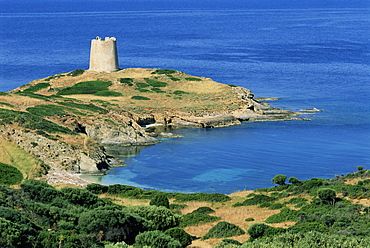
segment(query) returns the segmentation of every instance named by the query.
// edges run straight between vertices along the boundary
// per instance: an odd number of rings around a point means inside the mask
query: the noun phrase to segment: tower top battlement
[[[90,63],[89,70],[96,71],[101,71],[110,72],[115,71],[119,69],[118,62],[118,55],[116,43],[116,37],[105,37],[104,41],[101,37],[99,37],[98,35],[95,39],[91,40]]]

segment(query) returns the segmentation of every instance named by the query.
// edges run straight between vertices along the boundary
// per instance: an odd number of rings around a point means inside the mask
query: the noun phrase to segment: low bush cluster
[[[201,239],[218,238],[229,237],[241,235],[245,234],[245,232],[239,227],[233,224],[228,222],[223,221],[218,223],[213,227],[209,230],[209,232]]]

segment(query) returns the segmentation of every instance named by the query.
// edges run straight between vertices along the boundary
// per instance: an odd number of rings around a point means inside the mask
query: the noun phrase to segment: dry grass
[[[50,88],[44,88],[37,92],[38,94],[49,95],[55,94],[57,89],[62,89],[83,81],[92,81],[96,80],[109,81],[113,83],[108,89],[124,94],[119,97],[106,97],[90,95],[69,95],[68,98],[73,98],[88,103],[92,100],[100,100],[119,105],[120,108],[132,111],[138,113],[154,111],[160,113],[164,113],[169,111],[174,112],[178,111],[182,114],[189,112],[218,112],[234,110],[239,108],[242,104],[241,100],[233,93],[232,88],[227,85],[216,82],[208,78],[200,77],[194,77],[181,72],[177,72],[171,75],[181,80],[179,81],[172,81],[167,75],[155,74],[150,74],[156,70],[152,69],[130,68],[110,73],[87,71],[83,74],[75,77],[65,76],[49,80]],[[119,78],[133,78],[135,82],[145,82],[144,78],[149,78],[168,83],[168,86],[160,88],[167,93],[143,92],[135,90],[136,86],[129,86],[119,82]],[[40,104],[45,104],[44,101],[27,97],[21,97],[19,104],[16,107],[23,110],[28,107]],[[132,100],[131,96],[142,96],[150,98],[150,100]],[[28,85],[34,85],[40,83],[45,82],[45,79],[40,79],[32,82]],[[186,81],[187,76],[200,79],[202,81]],[[180,90],[189,93],[180,95],[173,94],[175,90]],[[15,103],[14,99],[10,99],[3,102]],[[19,88],[13,91],[17,91],[23,88]],[[2,96],[6,98],[11,96]]]
[[[34,178],[34,176],[40,167],[41,161],[37,160],[31,155],[11,142],[4,140],[0,140],[0,162],[11,165],[19,169],[22,173],[25,179]]]

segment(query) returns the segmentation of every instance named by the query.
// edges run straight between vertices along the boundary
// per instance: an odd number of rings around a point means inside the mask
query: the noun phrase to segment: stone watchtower
[[[119,69],[118,64],[118,55],[116,43],[116,38],[112,37],[106,37],[104,41],[99,37],[97,37],[91,41],[90,62],[89,70],[95,71],[99,71],[110,72],[115,71]]]

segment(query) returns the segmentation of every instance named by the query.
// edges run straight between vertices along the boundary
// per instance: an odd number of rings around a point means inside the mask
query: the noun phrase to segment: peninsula
[[[179,127],[214,128],[239,124],[243,121],[277,121],[296,119],[297,113],[272,107],[267,103],[255,100],[253,94],[247,89],[240,87],[218,83],[209,78],[192,76],[179,71],[172,70],[130,68],[112,72],[76,70],[33,81],[12,91],[0,94],[0,148],[4,164],[13,159],[9,149],[10,143],[35,158],[36,164],[42,165],[50,171],[62,171],[78,173],[105,173],[109,168],[111,159],[102,146],[113,145],[129,146],[136,145],[152,145],[160,141],[154,137],[169,129]],[[48,173],[49,181],[58,176]],[[155,127],[145,128],[149,125]]]

